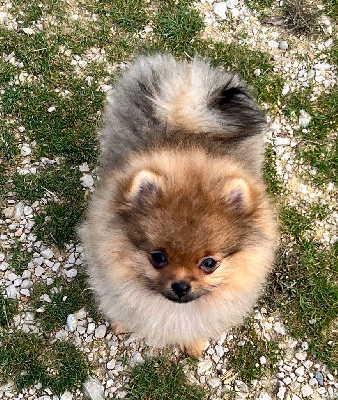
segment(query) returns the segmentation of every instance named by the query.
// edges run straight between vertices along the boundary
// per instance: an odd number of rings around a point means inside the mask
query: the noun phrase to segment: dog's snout
[[[191,287],[190,283],[183,281],[179,281],[181,282],[176,282],[172,283],[171,287],[174,293],[180,298],[186,295],[190,292],[191,288]]]

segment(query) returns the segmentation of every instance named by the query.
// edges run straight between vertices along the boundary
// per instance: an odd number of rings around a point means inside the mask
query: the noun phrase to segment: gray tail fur
[[[124,76],[113,92],[107,99],[107,106],[101,143],[102,147],[103,159],[111,159],[114,154],[115,159],[129,151],[147,148],[161,137],[175,137],[179,142],[184,137],[194,135],[194,140],[199,141],[198,137],[214,136],[223,141],[236,142],[261,134],[265,121],[265,115],[257,105],[251,93],[237,76],[225,72],[220,69],[211,67],[207,61],[196,58],[190,62],[186,61],[176,61],[171,55],[160,55],[140,57]]]

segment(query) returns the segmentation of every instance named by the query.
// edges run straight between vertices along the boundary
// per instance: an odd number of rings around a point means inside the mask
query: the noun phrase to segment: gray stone
[[[276,137],[274,140],[275,147],[276,146],[289,146],[291,142],[289,138],[285,137]]]
[[[75,255],[74,253],[71,253],[68,259],[68,263],[73,264],[74,264],[76,260]]]
[[[140,353],[136,352],[138,353],[134,354],[130,361],[130,365],[133,366],[137,364],[143,363],[144,361],[144,360]]]
[[[27,270],[23,271],[22,275],[22,279],[27,279],[31,277],[31,271]]]
[[[305,376],[304,375],[305,371],[305,367],[303,366],[298,367],[295,371],[295,374],[299,377]]]
[[[79,170],[82,172],[89,172],[89,167],[87,163],[86,162],[84,163],[79,166]]]
[[[307,397],[312,396],[313,392],[313,389],[308,385],[306,385],[301,388],[301,392],[303,396],[303,397]]]
[[[285,393],[286,391],[286,387],[282,386],[281,386],[278,391],[277,396],[278,399],[283,400],[284,400]]]
[[[276,50],[279,46],[279,42],[278,42],[274,40],[269,40],[268,42],[268,46],[272,48],[276,48]]]
[[[29,297],[30,295],[29,289],[21,289],[20,291],[20,295],[21,294],[24,296]]]
[[[261,394],[259,395],[257,400],[272,400],[270,395],[268,393],[264,392],[261,392],[263,393],[259,393]]]
[[[306,351],[299,351],[301,352],[297,352],[295,355],[296,359],[300,361],[302,361],[306,360],[307,356],[307,355]]]
[[[72,392],[71,394],[69,391],[67,391],[63,393],[60,399],[61,400],[72,400],[73,398]]]
[[[77,274],[77,270],[74,268],[68,270],[64,270],[64,274],[69,278],[74,278]]]
[[[235,8],[238,4],[238,0],[227,0],[226,3],[227,8],[231,9]]]
[[[33,209],[29,206],[25,206],[24,209],[24,215],[28,216],[33,214]]]
[[[19,294],[17,289],[14,285],[10,285],[6,287],[6,289],[7,297],[13,299],[17,298]]]
[[[215,348],[215,350],[217,354],[220,358],[222,358],[224,354],[224,348],[222,346],[216,345]]]
[[[15,287],[21,286],[22,282],[22,279],[20,278],[16,278],[18,279],[15,279],[13,283]]]
[[[307,72],[307,76],[310,80],[311,79],[315,77],[315,71],[312,69]]]
[[[82,326],[78,326],[77,328],[77,332],[81,335],[84,335],[86,332],[86,328]]]
[[[104,338],[106,334],[106,329],[107,329],[105,325],[99,325],[95,330],[95,334],[94,334],[96,338]]]
[[[83,319],[85,318],[87,314],[85,309],[83,308],[82,308],[78,310],[75,314],[78,319]]]
[[[25,157],[26,156],[30,155],[32,151],[30,147],[27,145],[23,145],[21,148],[21,155]]]
[[[207,380],[207,384],[212,388],[216,388],[220,386],[221,385],[221,381],[220,378],[211,378]]]
[[[43,275],[45,271],[44,268],[40,267],[42,266],[38,266],[36,267],[34,272],[37,277],[39,277]]]
[[[107,369],[109,370],[113,370],[115,366],[116,362],[116,360],[114,359],[110,360],[106,365]]]
[[[18,277],[17,275],[13,273],[9,273],[7,277],[8,280],[13,282],[14,280],[18,278]]]
[[[198,375],[204,375],[205,373],[206,372],[212,368],[212,362],[209,358],[209,360],[205,360],[198,363]]]
[[[331,373],[327,373],[327,377],[330,381],[334,381],[334,378],[332,374]]]
[[[279,44],[279,49],[283,50],[287,50],[288,48],[288,43],[285,41],[280,41]]]
[[[15,210],[14,219],[17,220],[23,217],[24,213],[24,204],[21,202],[20,202],[16,204]]]
[[[279,322],[277,322],[273,324],[273,330],[281,335],[285,335],[286,334],[285,327]]]
[[[89,323],[87,329],[87,333],[88,335],[92,334],[95,330],[95,323]]]
[[[6,219],[7,218],[12,218],[14,214],[14,207],[8,207],[4,209],[2,210],[4,211],[2,211]]]
[[[240,12],[238,8],[232,8],[234,9],[230,9],[231,15],[234,17],[238,17],[240,14]]]
[[[103,385],[99,382],[97,378],[90,378],[85,382],[83,384],[83,389],[86,396],[91,400],[105,400],[104,393],[104,389]]]
[[[320,386],[323,386],[324,384],[324,379],[322,373],[318,371],[315,371],[313,375],[314,377],[317,381]]]
[[[304,110],[300,110],[299,123],[300,127],[305,128],[308,126],[311,121],[312,117]]]
[[[54,255],[53,251],[49,248],[45,248],[47,249],[42,250],[40,254],[42,254],[40,255],[46,259],[51,259]]]
[[[66,323],[67,327],[70,332],[74,332],[76,329],[78,325],[78,321],[76,316],[73,314],[69,314],[67,317]]]
[[[5,271],[9,268],[9,264],[6,262],[2,262],[0,265],[0,271]]]
[[[89,174],[85,174],[80,178],[82,185],[82,186],[87,187],[92,187],[94,185],[94,181],[93,177]]]
[[[33,282],[29,279],[24,279],[21,284],[21,289],[29,289],[33,286]]]
[[[226,19],[227,15],[226,14],[227,7],[226,2],[219,2],[214,4],[213,9],[214,13],[222,19]]]

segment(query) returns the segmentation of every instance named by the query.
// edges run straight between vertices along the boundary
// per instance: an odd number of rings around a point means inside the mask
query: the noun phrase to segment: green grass
[[[56,279],[53,286],[48,286],[44,283],[36,283],[33,289],[30,302],[30,306],[35,315],[35,317],[40,323],[45,332],[50,332],[53,330],[60,329],[66,322],[67,316],[74,313],[83,307],[87,310],[92,318],[98,322],[100,315],[95,305],[93,297],[86,280],[88,278],[83,274],[79,274],[73,281],[69,282],[60,278]],[[47,302],[40,300],[41,295],[46,294],[50,296],[51,302]],[[45,312],[37,312],[36,310],[41,308],[42,306]],[[54,287],[58,287],[57,293],[55,293]]]
[[[93,11],[104,17],[108,17],[112,21],[122,28],[129,32],[134,33],[140,30],[142,30],[147,23],[149,17],[148,10],[145,6],[145,2],[142,0],[116,0],[113,2],[105,0],[98,2],[94,5],[90,4],[86,6],[88,9]]]
[[[43,171],[35,175],[24,175],[14,174],[12,186],[19,198],[32,202],[40,199],[48,193],[54,197],[56,201],[47,205],[35,218],[35,230],[38,240],[43,240],[45,243],[57,245],[61,249],[66,242],[77,238],[76,231],[76,227],[81,221],[86,201],[86,193],[80,183],[81,174],[77,167],[73,168],[71,164],[63,164],[48,167]]]
[[[14,13],[18,13],[20,16],[19,20],[22,21],[22,26],[26,27],[46,16],[51,15],[60,19],[64,18],[66,9],[66,2],[61,2],[57,0],[34,0],[30,1],[24,0],[16,0],[10,12]]]
[[[155,45],[154,49],[162,51],[168,51],[179,56],[184,54],[192,56],[196,53],[197,47],[199,40],[199,35],[204,25],[201,16],[198,11],[191,8],[192,0],[181,0],[180,2],[176,2],[173,0],[167,0],[159,3],[159,5],[157,13],[154,19],[154,31],[156,32]]]
[[[326,343],[334,340],[334,322],[338,305],[338,291],[335,284],[338,272],[337,251],[337,244],[331,248],[325,248],[313,238],[312,218],[323,219],[327,212],[327,208],[317,205],[313,206],[307,215],[301,214],[292,207],[284,207],[281,214],[282,230],[289,243],[280,249],[274,273],[268,298],[275,299],[285,321],[292,336],[296,338],[306,338],[314,355],[323,360],[331,367],[337,367],[337,360],[335,353],[337,344],[331,346]]]
[[[32,257],[32,254],[28,253],[25,248],[24,245],[17,240],[15,244],[12,248],[11,250],[11,254],[9,260],[9,264],[16,274],[20,275],[28,268],[28,264]]]
[[[338,4],[336,0],[323,0],[323,4],[325,5],[325,10],[329,16],[330,15],[333,18],[337,18],[338,16]]]
[[[338,305],[338,291],[335,283],[338,271],[337,254],[337,245],[332,249],[323,249],[321,245],[310,239],[294,245],[288,252],[281,252],[278,267],[275,272],[275,283],[280,310],[287,323],[288,328],[293,337],[307,339],[313,354],[333,368],[337,368],[337,345],[333,336],[334,328],[334,322]],[[334,345],[328,345],[329,341],[333,341]]]
[[[263,11],[267,8],[271,7],[275,0],[246,0],[245,3],[246,5],[252,9],[254,9],[262,12]]]
[[[15,299],[9,299],[4,297],[2,293],[2,292],[4,288],[0,285],[0,331],[1,333],[1,328],[5,328],[10,326],[12,322],[13,318],[17,311],[18,307],[18,301]]]
[[[282,229],[284,233],[298,241],[302,240],[302,238],[306,231],[314,229],[312,227],[311,221],[308,216],[302,214],[295,209],[291,207],[284,207],[281,212],[280,217],[282,224]]]
[[[72,165],[66,164],[54,165],[44,168],[46,169],[35,175],[26,174],[28,175],[13,174],[13,184],[17,195],[22,199],[32,202],[40,199],[45,196],[46,192],[52,193],[60,200],[67,200],[74,199],[74,202],[83,200],[84,196],[84,190],[80,184],[80,178],[82,175],[78,168],[74,168]]]
[[[38,240],[41,240],[47,244],[52,244],[56,245],[60,248],[63,248],[66,242],[73,241],[78,239],[76,231],[76,227],[82,219],[84,210],[84,206],[80,206],[76,205],[76,202],[68,201],[61,204],[55,203],[48,204],[42,212],[35,217],[35,232]]]
[[[49,388],[53,393],[60,394],[78,387],[85,380],[92,369],[85,357],[72,343],[60,341],[52,344],[48,342],[45,338],[31,334],[27,334],[19,331],[15,331],[9,334],[5,331],[0,332],[0,338],[1,342],[0,353],[0,383],[6,383],[10,378],[20,392],[23,388],[28,388],[40,382],[43,388]]]
[[[156,400],[200,400],[204,399],[206,394],[201,388],[196,385],[192,385],[188,384],[187,379],[183,371],[181,364],[176,361],[171,361],[165,358],[157,358],[153,359],[148,359],[143,363],[134,367],[130,374],[129,388],[126,399],[131,400],[143,400],[147,399]]]
[[[248,322],[244,327],[238,330],[238,336],[241,341],[245,341],[244,345],[239,346],[237,345],[233,346],[230,350],[228,359],[230,368],[237,374],[237,378],[249,384],[254,379],[259,379],[263,376],[271,375],[275,370],[275,364],[277,363],[279,350],[277,342],[264,340],[259,338],[253,327],[251,322]],[[259,363],[262,356],[266,357],[267,362],[264,364]]]
[[[0,124],[1,133],[0,134],[0,151],[2,156],[0,160],[0,164],[7,165],[12,162],[11,161],[17,157],[19,153],[19,149],[17,145],[17,141],[14,136],[12,131],[9,128],[5,121],[1,121]]]
[[[295,132],[295,136],[301,139],[298,156],[299,158],[303,158],[306,163],[316,169],[317,173],[312,178],[315,183],[320,184],[331,181],[337,182],[337,175],[338,155],[337,142],[334,133],[338,125],[338,89],[334,88],[328,94],[324,94],[319,97],[316,102],[309,101],[310,89],[302,91],[292,95],[289,99],[287,105],[284,109],[284,113],[292,120],[296,121],[300,114],[300,110],[304,110],[311,115],[312,119],[305,132],[301,129]]]
[[[31,139],[36,140],[38,145],[36,152],[36,157],[50,157],[62,156],[74,164],[80,164],[84,162],[91,162],[96,156],[96,139],[95,134],[97,111],[102,108],[103,94],[94,87],[90,86],[82,79],[73,78],[71,82],[66,82],[70,95],[64,98],[54,91],[55,83],[49,85],[33,84],[22,84],[19,88],[8,86],[3,96],[3,111],[20,119]],[[49,107],[56,107],[55,111],[48,112]]]
[[[278,178],[276,172],[276,163],[274,150],[272,144],[267,144],[265,148],[264,158],[263,175],[265,183],[266,183],[268,192],[272,195],[280,195],[283,191],[283,187],[282,183]]]

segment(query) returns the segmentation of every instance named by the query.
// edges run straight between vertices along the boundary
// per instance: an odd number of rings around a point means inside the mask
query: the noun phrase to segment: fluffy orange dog
[[[261,177],[264,117],[248,90],[238,77],[213,68],[206,62],[199,59],[178,62],[166,54],[139,58],[122,79],[108,99],[101,139],[100,179],[90,205],[86,222],[80,230],[87,257],[91,284],[98,297],[100,307],[118,332],[134,331],[156,345],[178,344],[190,354],[200,355],[207,339],[215,337],[230,327],[241,323],[254,304],[273,262],[276,238],[275,222]]]

